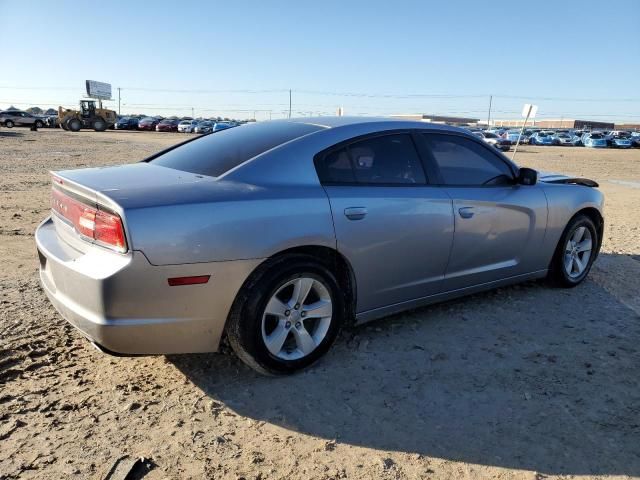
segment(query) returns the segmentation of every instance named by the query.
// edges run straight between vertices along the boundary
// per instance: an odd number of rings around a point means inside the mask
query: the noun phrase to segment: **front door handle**
[[[359,220],[363,219],[366,215],[367,211],[366,207],[349,207],[344,209],[344,215],[350,220]]]
[[[460,207],[458,211],[461,218],[463,218],[467,219],[472,218],[474,214],[473,207]]]

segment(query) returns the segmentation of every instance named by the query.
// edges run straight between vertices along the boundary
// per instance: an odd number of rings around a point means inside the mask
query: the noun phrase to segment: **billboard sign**
[[[96,81],[92,80],[86,80],[86,88],[87,96],[93,98],[104,100],[111,100],[111,84]]]

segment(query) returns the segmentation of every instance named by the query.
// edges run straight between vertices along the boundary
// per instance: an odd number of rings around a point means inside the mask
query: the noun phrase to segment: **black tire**
[[[332,272],[315,258],[307,255],[294,254],[282,256],[263,263],[245,284],[234,302],[227,322],[226,331],[229,342],[238,357],[246,364],[260,373],[268,375],[277,375],[290,374],[310,366],[326,353],[335,340],[346,318],[345,296]],[[262,318],[266,305],[279,288],[292,280],[303,276],[319,280],[328,291],[332,302],[332,315],[330,325],[322,341],[307,356],[294,360],[286,360],[273,355],[266,347],[262,334]]]
[[[593,263],[597,257],[600,245],[600,239],[598,235],[598,230],[591,219],[586,215],[582,214],[578,214],[569,222],[562,235],[557,246],[549,268],[548,279],[551,285],[558,287],[568,288],[572,288],[580,284],[587,276],[591,268]],[[564,266],[565,248],[569,240],[576,230],[581,227],[586,227],[591,235],[592,245],[591,253],[585,269],[579,276],[573,277],[569,275]]]
[[[73,118],[67,121],[67,128],[69,131],[76,132],[80,131],[82,127],[82,122],[77,118]]]
[[[5,127],[9,128],[13,128],[15,124],[14,123],[12,120],[6,120],[4,124]]]
[[[94,120],[93,125],[93,129],[98,132],[101,132],[106,130],[108,126],[106,122],[100,118],[98,118]]]
[[[38,128],[42,128],[44,127],[44,123],[42,121],[38,120],[36,120],[35,123],[35,127]]]

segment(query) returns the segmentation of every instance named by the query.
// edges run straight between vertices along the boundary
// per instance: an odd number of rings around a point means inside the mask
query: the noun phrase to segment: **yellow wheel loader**
[[[60,106],[58,110],[58,121],[61,128],[71,131],[76,132],[83,128],[90,129],[97,131],[103,131],[115,124],[116,120],[116,112],[112,110],[102,108],[101,101],[98,109],[94,100],[80,100],[80,110],[65,109]]]

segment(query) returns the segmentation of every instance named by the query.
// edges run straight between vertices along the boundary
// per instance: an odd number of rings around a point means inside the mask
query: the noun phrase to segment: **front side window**
[[[512,183],[513,173],[507,164],[487,148],[470,139],[456,135],[436,134],[423,134],[429,150],[441,173],[445,185],[473,186],[507,185]]]
[[[410,135],[406,134],[391,134],[360,140],[325,156],[318,164],[318,171],[321,181],[327,183],[348,183],[388,185],[400,185],[423,184],[427,182],[422,165]]]

